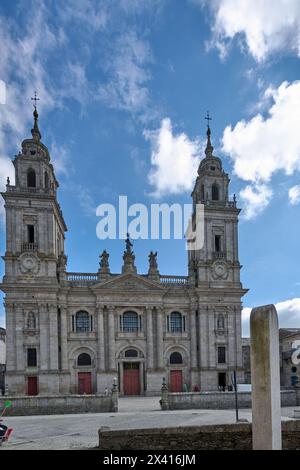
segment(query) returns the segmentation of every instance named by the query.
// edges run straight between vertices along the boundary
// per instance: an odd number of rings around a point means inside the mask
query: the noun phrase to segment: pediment
[[[97,283],[92,286],[92,290],[111,290],[126,291],[130,290],[143,291],[145,292],[150,290],[151,291],[163,290],[163,286],[158,283],[151,281],[145,277],[130,273],[126,273],[115,276],[110,279]]]

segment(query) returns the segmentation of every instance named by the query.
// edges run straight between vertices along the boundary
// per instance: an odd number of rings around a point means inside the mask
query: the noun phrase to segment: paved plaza
[[[212,424],[226,424],[235,422],[235,410],[193,410],[171,411],[160,411],[159,397],[136,397],[132,398],[119,398],[119,413],[86,414],[35,416],[7,417],[4,422],[15,429],[10,442],[3,446],[0,450],[9,449],[13,450],[26,449],[75,449],[95,447],[98,443],[98,431],[100,427],[107,426],[112,429],[127,429],[177,426],[194,426]],[[283,419],[292,418],[294,409],[294,408],[282,408]],[[251,410],[240,410],[240,418],[251,421]]]

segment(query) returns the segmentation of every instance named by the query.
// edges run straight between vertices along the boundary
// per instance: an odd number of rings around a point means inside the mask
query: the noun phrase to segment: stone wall
[[[190,451],[195,450],[252,450],[252,431],[250,423],[237,423],[239,424],[213,425],[189,427],[165,428],[141,429],[137,429],[118,431],[99,430],[99,449],[104,450],[166,450],[179,451],[186,450]],[[295,421],[286,421],[282,423],[283,449],[292,450],[300,450],[300,420]]]
[[[163,396],[162,409],[176,410],[185,409],[235,409],[235,396],[234,392],[198,392],[196,393],[169,393]],[[296,406],[296,392],[293,390],[285,390],[281,392],[281,406]],[[251,392],[238,392],[238,408],[251,408]]]
[[[113,395],[104,396],[98,395],[82,395],[64,396],[58,395],[60,396],[15,396],[9,397],[7,396],[0,398],[0,408],[1,410],[5,400],[9,400],[12,401],[12,406],[6,412],[7,416],[40,415],[60,414],[83,413],[94,412],[92,413],[109,412],[114,412],[118,411],[118,403],[117,398]]]

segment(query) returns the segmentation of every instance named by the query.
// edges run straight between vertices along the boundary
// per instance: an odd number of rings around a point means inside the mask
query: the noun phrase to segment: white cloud
[[[278,315],[280,328],[300,328],[300,298],[294,298],[288,300],[279,302],[275,305]],[[249,336],[250,326],[250,320],[251,308],[245,307],[242,312],[242,316],[243,336]]]
[[[107,83],[99,86],[99,98],[105,102],[109,107],[124,110],[134,114],[138,114],[145,119],[146,115],[150,113],[150,99],[147,84],[151,77],[150,73],[147,67],[152,61],[152,55],[150,47],[148,43],[137,36],[135,32],[131,31],[120,36],[113,45],[113,50],[107,68]]]
[[[248,208],[248,218],[257,214],[258,205],[264,209],[270,201],[272,196],[271,189],[264,183],[270,183],[272,176],[280,170],[289,175],[300,170],[300,135],[299,131],[300,113],[300,80],[292,83],[284,82],[276,89],[269,87],[264,94],[264,100],[271,99],[272,101],[265,118],[262,114],[257,114],[250,121],[240,120],[233,129],[230,125],[225,128],[222,139],[222,150],[229,155],[233,163],[234,172],[240,178],[253,184],[242,190],[241,197],[250,204]]]
[[[24,24],[20,27],[15,20],[6,21],[0,17],[0,41],[1,45],[0,66],[0,77],[6,85],[6,104],[0,104],[0,190],[4,190],[7,175],[14,184],[14,172],[10,157],[17,153],[23,139],[30,136],[30,131],[33,122],[31,98],[36,89],[40,100],[37,105],[41,119],[55,106],[60,108],[64,99],[72,97],[82,104],[86,98],[88,85],[86,80],[84,66],[78,62],[63,59],[62,48],[67,40],[59,22],[54,23],[49,21],[49,12],[45,4],[41,1],[33,17],[30,10],[22,16]],[[48,60],[53,57],[62,59],[64,65],[62,74],[55,77],[48,71]],[[58,171],[63,170],[63,163],[65,158],[56,159]],[[3,202],[1,197],[0,210],[3,215]],[[61,156],[65,156],[65,149],[61,146]]]
[[[64,20],[69,22],[72,21],[74,25],[74,20],[79,23],[80,27],[84,27],[96,31],[103,30],[106,26],[108,18],[107,5],[105,2],[90,0],[79,1],[77,0],[64,0],[63,4],[63,8],[60,7],[58,13],[60,17]]]
[[[296,185],[292,187],[291,187],[288,194],[289,196],[289,200],[291,205],[297,205],[300,201],[300,185]]]
[[[269,186],[262,184],[256,184],[252,185],[248,185],[240,191],[240,196],[243,202],[244,209],[243,213],[244,219],[248,220],[252,219],[262,213],[269,203],[272,197],[273,191]]]
[[[300,169],[300,136],[299,132],[300,112],[300,81],[296,81],[290,84],[284,81],[277,89],[268,89],[267,94],[272,95],[273,103],[269,110],[266,119],[259,113],[249,121],[239,121],[234,128],[228,126],[224,131],[222,142],[224,152],[229,154],[234,164],[234,170],[238,177],[253,182],[259,180],[268,181],[276,171],[282,170],[289,174]]]
[[[50,153],[51,155],[51,162],[53,165],[56,173],[60,174],[64,174],[66,176],[70,175],[71,171],[73,170],[70,161],[70,153],[69,148],[65,145],[63,145],[59,146],[54,140],[51,145]]]
[[[299,0],[237,0],[194,0],[195,3],[199,3],[203,6],[208,6],[212,11],[213,18],[212,31],[212,39],[210,45],[218,48],[220,52],[220,56],[224,58],[233,39],[236,38],[239,42],[241,49],[247,48],[256,61],[261,62],[265,60],[269,55],[283,51],[292,53],[300,57],[300,4]]]
[[[153,167],[149,175],[149,183],[154,186],[154,195],[159,196],[166,194],[177,194],[191,189],[196,176],[200,158],[200,150],[201,146],[198,140],[191,141],[186,134],[182,133],[175,135],[173,133],[172,124],[170,118],[164,118],[161,122],[161,127],[154,131],[144,131],[145,138],[150,141],[152,150],[151,155],[151,163]]]

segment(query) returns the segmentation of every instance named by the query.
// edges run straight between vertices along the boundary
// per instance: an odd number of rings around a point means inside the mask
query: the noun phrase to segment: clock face
[[[218,279],[226,279],[228,276],[228,267],[226,262],[224,261],[217,261],[213,263],[212,268],[212,275],[213,279],[217,280]]]
[[[39,272],[40,266],[40,261],[35,254],[31,253],[24,253],[19,257],[18,262],[20,271],[24,274],[36,274]]]

